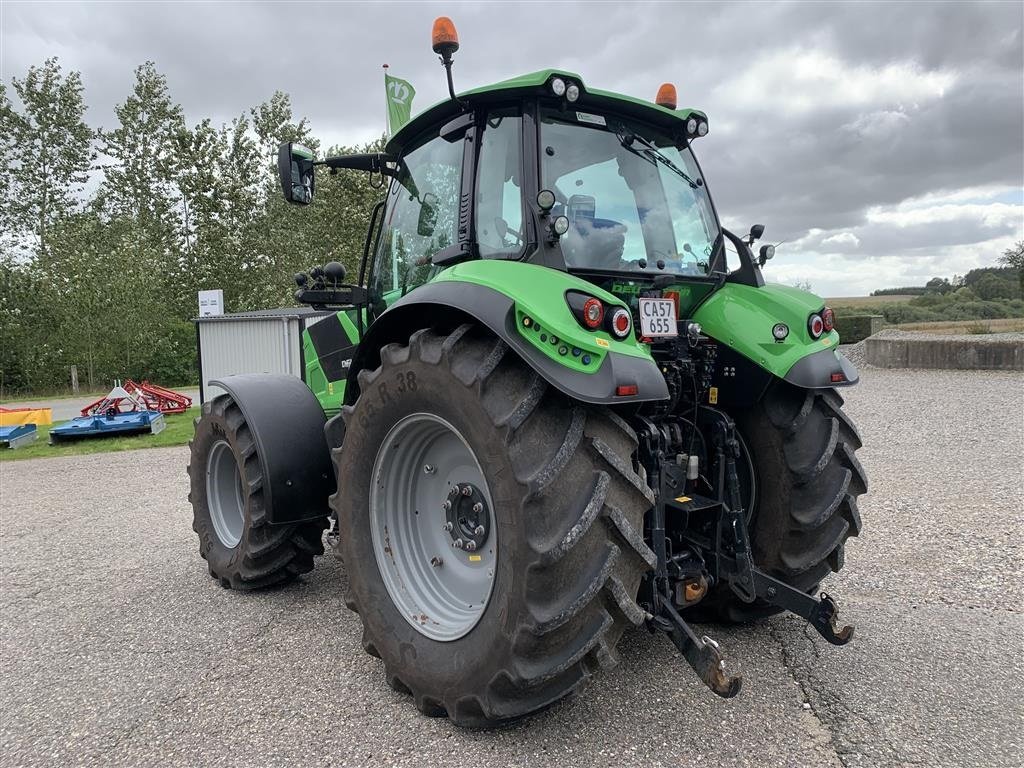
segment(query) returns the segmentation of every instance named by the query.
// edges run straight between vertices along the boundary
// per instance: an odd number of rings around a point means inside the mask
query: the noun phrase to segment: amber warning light
[[[677,95],[675,86],[671,83],[664,83],[659,87],[656,97],[655,103],[665,108],[675,110],[677,105]]]
[[[441,16],[434,20],[432,31],[432,48],[434,52],[444,57],[449,57],[458,50],[459,46],[458,37],[455,26],[451,19],[445,16]]]

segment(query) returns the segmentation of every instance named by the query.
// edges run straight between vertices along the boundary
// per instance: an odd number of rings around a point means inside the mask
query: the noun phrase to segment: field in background
[[[143,448],[155,448],[185,445],[193,435],[193,420],[200,415],[200,407],[193,407],[184,414],[166,415],[166,428],[157,435],[147,434],[116,437],[102,437],[90,439],[81,439],[52,446],[48,444],[49,426],[39,426],[38,431],[38,438],[36,442],[16,450],[0,449],[0,462],[27,459],[89,454],[131,450]]]
[[[872,306],[881,304],[900,303],[906,302],[918,297],[914,295],[884,295],[882,296],[848,297],[826,298],[825,301],[826,305],[834,309],[845,307],[857,308],[865,306]]]

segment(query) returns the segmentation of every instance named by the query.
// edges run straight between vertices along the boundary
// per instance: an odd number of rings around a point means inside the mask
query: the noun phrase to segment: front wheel
[[[314,557],[323,553],[322,533],[327,519],[280,525],[270,525],[263,497],[267,492],[255,438],[238,405],[230,395],[222,395],[203,405],[202,417],[196,421],[194,438],[190,443],[190,488],[189,499],[193,508],[193,527],[199,538],[200,554],[208,563],[210,576],[227,588],[249,590],[285,583],[313,569]]]
[[[348,603],[363,620],[363,648],[382,659],[389,685],[412,695],[420,711],[472,727],[486,727],[524,717],[576,691],[597,669],[614,664],[616,644],[625,627],[643,622],[644,612],[635,601],[641,578],[655,560],[642,538],[643,516],[654,498],[631,464],[637,437],[627,425],[606,410],[584,407],[553,390],[499,340],[468,324],[445,336],[426,329],[413,334],[408,345],[390,344],[381,350],[381,367],[359,373],[360,398],[341,413],[347,427],[343,446],[333,452],[340,489],[331,502],[344,535],[339,545],[349,578]]]

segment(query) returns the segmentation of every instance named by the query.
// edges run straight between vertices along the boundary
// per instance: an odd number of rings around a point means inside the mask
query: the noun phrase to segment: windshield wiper
[[[691,188],[696,189],[701,186],[703,182],[695,181],[684,171],[677,166],[671,159],[666,156],[654,145],[642,137],[632,133],[616,130],[616,135],[623,147],[639,157],[646,159],[653,164],[660,164],[666,167],[687,182]],[[645,149],[639,150],[632,146],[634,142],[640,143]]]

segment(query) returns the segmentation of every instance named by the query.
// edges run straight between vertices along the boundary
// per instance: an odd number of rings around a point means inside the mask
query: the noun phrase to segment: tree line
[[[334,258],[357,270],[369,216],[383,190],[364,173],[345,171],[319,178],[317,200],[308,207],[289,206],[280,195],[276,167],[277,144],[290,140],[320,150],[308,120],[294,115],[288,94],[280,92],[222,125],[206,117],[190,124],[152,61],[137,67],[133,87],[114,108],[114,126],[89,125],[85,86],[79,72],[65,72],[55,57],[0,86],[0,230],[0,397],[67,388],[71,365],[89,389],[105,389],[113,378],[145,378],[178,385],[196,380],[194,319],[197,291],[221,287],[229,312],[293,305],[291,274]],[[376,151],[383,140],[364,147],[327,147],[328,154]]]

